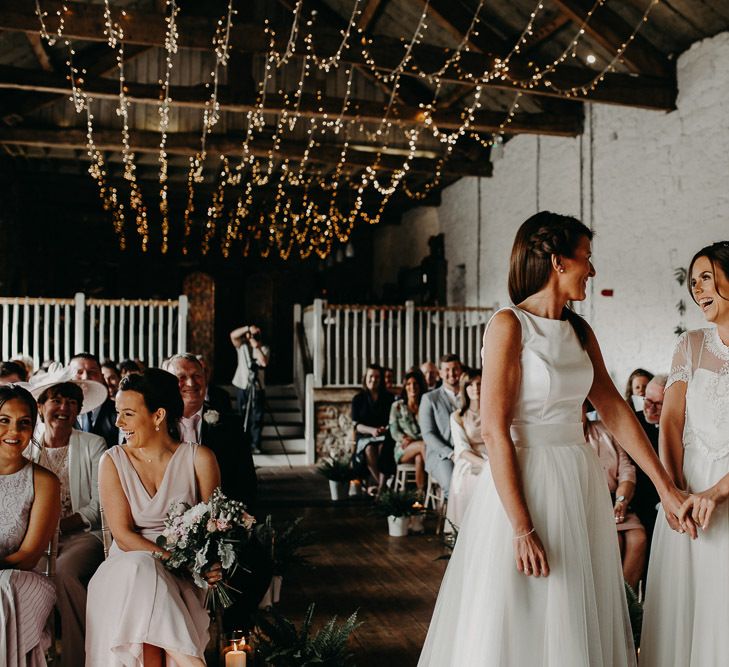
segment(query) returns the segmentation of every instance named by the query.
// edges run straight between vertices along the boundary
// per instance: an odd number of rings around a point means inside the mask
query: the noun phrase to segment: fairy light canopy
[[[659,110],[672,110],[676,98],[675,56],[695,40],[729,29],[729,11],[721,0],[413,0],[161,0],[76,2],[0,0],[0,92],[3,110],[0,143],[8,155],[33,174],[48,173],[57,184],[74,183],[113,226],[120,248],[182,255],[217,254],[226,260],[250,254],[323,258],[348,243],[353,229],[430,200],[445,186],[464,176],[490,176],[490,146],[521,132],[574,137],[582,131],[583,103],[592,101]]]

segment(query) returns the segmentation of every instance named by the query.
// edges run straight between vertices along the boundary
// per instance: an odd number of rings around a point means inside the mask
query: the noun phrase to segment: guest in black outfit
[[[79,430],[99,435],[106,441],[107,447],[111,447],[119,444],[119,431],[116,425],[116,408],[113,400],[107,399],[101,406],[89,412],[80,415],[78,421]],[[107,387],[101,368],[101,364],[95,355],[85,352],[75,354],[69,362],[70,375],[75,379],[96,381]]]
[[[255,505],[257,493],[257,480],[250,446],[243,441],[245,437],[242,420],[238,415],[221,413],[205,402],[207,383],[203,367],[196,355],[184,353],[172,356],[165,364],[166,370],[177,377],[184,406],[183,416],[179,423],[181,440],[204,444],[214,452],[220,466],[222,491],[227,496],[245,503],[250,513],[255,515]],[[252,624],[251,618],[268,587],[272,573],[272,566],[268,554],[256,542],[247,545],[243,560],[250,573],[241,567],[236,570],[230,585],[243,593],[236,595],[233,605],[224,611],[224,623],[226,630],[250,628]]]
[[[636,414],[640,423],[654,448],[658,453],[659,426],[667,377],[663,375],[656,375],[648,383],[645,392],[643,411]],[[636,489],[631,505],[645,527],[648,540],[648,549],[650,549],[651,540],[658,511],[660,500],[654,486],[639,466],[635,466],[637,470]]]
[[[352,419],[355,425],[356,443],[355,460],[357,464],[366,463],[367,468],[377,484],[377,495],[382,491],[387,474],[391,474],[394,469],[394,445],[389,433],[389,416],[394,397],[384,386],[384,376],[381,366],[372,363],[367,367],[363,382],[363,390],[352,399]]]

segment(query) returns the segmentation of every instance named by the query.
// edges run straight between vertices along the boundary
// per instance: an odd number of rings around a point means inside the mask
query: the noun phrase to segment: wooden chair
[[[416,467],[414,463],[399,463],[397,466],[393,490],[396,491],[405,490],[408,482],[415,482],[415,475]]]

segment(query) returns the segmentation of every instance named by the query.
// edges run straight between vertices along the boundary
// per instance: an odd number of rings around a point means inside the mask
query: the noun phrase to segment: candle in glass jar
[[[225,654],[225,667],[246,667],[246,660],[247,658],[245,650],[238,650],[237,644],[235,644],[233,650],[229,651]]]

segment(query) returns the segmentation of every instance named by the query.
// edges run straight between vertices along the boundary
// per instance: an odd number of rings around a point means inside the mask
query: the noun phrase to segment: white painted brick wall
[[[495,162],[493,178],[481,179],[481,247],[478,259],[478,184],[476,178],[464,178],[444,191],[440,208],[416,209],[405,216],[402,233],[386,232],[376,240],[375,261],[379,267],[386,261],[394,273],[400,265],[416,265],[427,252],[427,236],[444,231],[450,286],[457,264],[466,264],[465,296],[449,294],[451,301],[485,305],[507,302],[506,281],[509,256],[515,229],[539,208],[579,216],[597,232],[594,247],[597,276],[593,282],[592,295],[581,308],[595,329],[610,371],[621,390],[631,369],[641,365],[657,373],[668,369],[679,316],[674,305],[681,297],[688,301],[687,325],[702,326],[703,319],[672,275],[677,266],[686,266],[694,252],[710,242],[729,239],[729,32],[694,44],[678,61],[679,93],[676,112],[666,113],[597,105],[587,110],[585,135],[577,139],[519,136],[505,144],[503,158]],[[600,296],[603,289],[614,289],[614,297]],[[480,286],[475,278],[480,258]]]

